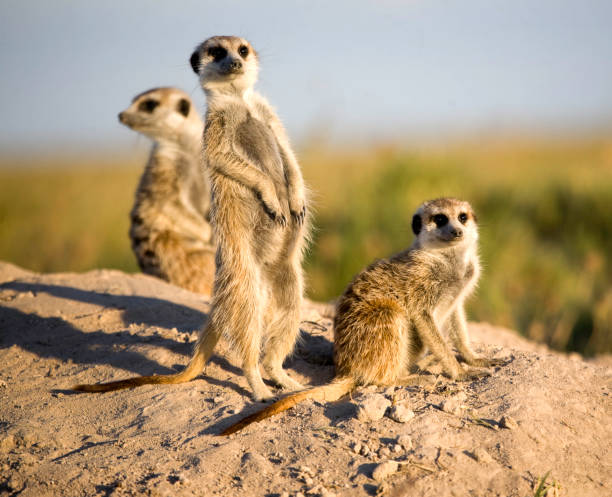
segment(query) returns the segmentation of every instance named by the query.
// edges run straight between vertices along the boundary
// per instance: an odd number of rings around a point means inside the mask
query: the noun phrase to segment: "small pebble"
[[[404,404],[396,404],[390,409],[389,413],[389,417],[395,421],[399,423],[405,423],[411,420],[415,417],[415,413]]]
[[[375,469],[373,470],[372,477],[375,481],[380,482],[384,481],[388,476],[397,472],[399,468],[398,462],[394,461],[387,461],[377,465]]]
[[[378,452],[379,457],[383,458],[384,457],[389,457],[391,453],[390,449],[386,447],[382,447]]]
[[[311,468],[307,466],[303,465],[298,467],[298,470],[303,473],[308,474],[312,476],[313,474],[313,472]]]
[[[518,428],[518,424],[515,419],[509,416],[504,416],[500,419],[499,424],[499,426],[503,428],[510,429],[514,429]]]
[[[472,453],[475,460],[481,463],[488,464],[492,463],[495,461],[494,460],[490,454],[484,449],[480,447],[479,447]]]
[[[398,436],[397,440],[397,444],[404,448],[405,450],[409,450],[412,449],[413,444],[412,442],[412,438],[408,435],[404,434],[406,435],[402,435]]]
[[[386,411],[391,404],[389,400],[382,395],[377,393],[372,393],[364,396],[357,405],[357,419],[363,422],[370,422],[380,420],[384,415]]]
[[[464,392],[460,392],[455,395],[445,400],[440,404],[440,408],[445,412],[457,415],[461,413],[461,410],[465,408],[463,404],[467,398],[467,396]]]
[[[321,495],[323,487],[319,484],[320,485],[316,485],[306,490],[306,494],[309,495]]]
[[[0,452],[10,452],[16,445],[15,437],[13,435],[9,435],[0,440]]]

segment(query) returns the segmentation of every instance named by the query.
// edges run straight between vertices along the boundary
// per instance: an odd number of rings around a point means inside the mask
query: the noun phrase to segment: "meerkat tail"
[[[72,390],[84,392],[105,392],[136,387],[149,384],[176,384],[190,381],[196,377],[202,372],[207,358],[198,349],[184,370],[179,373],[170,375],[158,375],[135,377],[122,380],[98,384],[81,384],[73,386]]]
[[[263,420],[287,410],[295,406],[304,400],[311,399],[319,401],[328,402],[337,400],[348,393],[355,388],[356,384],[352,378],[346,377],[341,377],[333,380],[328,384],[311,388],[291,394],[283,398],[262,410],[252,414],[227,428],[220,435],[229,435],[238,432],[254,422],[259,422]]]

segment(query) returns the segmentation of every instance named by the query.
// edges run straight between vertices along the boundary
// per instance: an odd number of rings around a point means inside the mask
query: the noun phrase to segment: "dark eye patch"
[[[241,45],[238,50],[239,55],[245,60],[249,53],[249,50],[247,46],[245,45]]]
[[[437,214],[432,217],[433,222],[435,223],[438,228],[440,228],[444,226],[448,223],[449,220],[447,216],[443,214]]]
[[[200,55],[198,51],[197,50],[192,53],[192,54],[190,58],[190,64],[193,70],[196,74],[199,74],[200,62]]]
[[[412,219],[412,228],[414,235],[418,235],[421,230],[422,226],[422,222],[421,217],[417,214],[415,214]]]
[[[468,219],[468,215],[465,213],[460,213],[458,217],[458,219],[462,224],[466,224],[466,223]]]
[[[218,46],[214,46],[216,47],[210,47],[207,52],[209,56],[213,57],[214,61],[218,62],[227,56],[227,51],[225,48]]]
[[[144,112],[148,113],[152,113],[155,109],[155,108],[159,106],[159,102],[155,100],[151,99],[146,99],[138,105],[138,110]]]
[[[190,110],[190,106],[191,106],[189,101],[183,98],[179,101],[177,108],[178,112],[186,117],[188,116]]]

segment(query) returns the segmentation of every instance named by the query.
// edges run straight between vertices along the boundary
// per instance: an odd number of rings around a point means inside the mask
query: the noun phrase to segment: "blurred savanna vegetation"
[[[312,190],[315,209],[315,230],[306,265],[310,296],[321,301],[337,296],[355,273],[374,258],[383,257],[410,245],[413,237],[409,227],[412,213],[422,200],[443,196],[454,196],[471,201],[479,217],[481,252],[484,270],[477,295],[468,302],[469,318],[515,329],[523,334],[562,350],[572,350],[591,355],[612,351],[612,140],[598,139],[506,139],[502,140],[484,139],[451,144],[411,147],[384,146],[337,151],[310,146],[300,152],[304,174]],[[0,258],[37,271],[80,271],[101,267],[110,267],[132,272],[137,270],[127,236],[129,211],[144,157],[112,163],[16,168],[5,162],[0,166]]]

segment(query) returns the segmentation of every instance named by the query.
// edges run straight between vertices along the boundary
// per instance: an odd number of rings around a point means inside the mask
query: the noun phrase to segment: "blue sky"
[[[204,101],[188,62],[193,47],[211,34],[238,34],[247,37],[260,52],[262,64],[258,88],[274,104],[296,142],[313,135],[342,140],[390,139],[512,129],[579,130],[612,126],[612,3],[608,0],[527,0],[297,1],[235,2],[131,0],[127,1],[3,0],[0,4],[0,147],[5,151],[35,151],[95,147],[118,149],[133,146],[135,135],[117,122],[116,116],[135,94],[154,86],[173,85],[187,90],[203,109]]]

